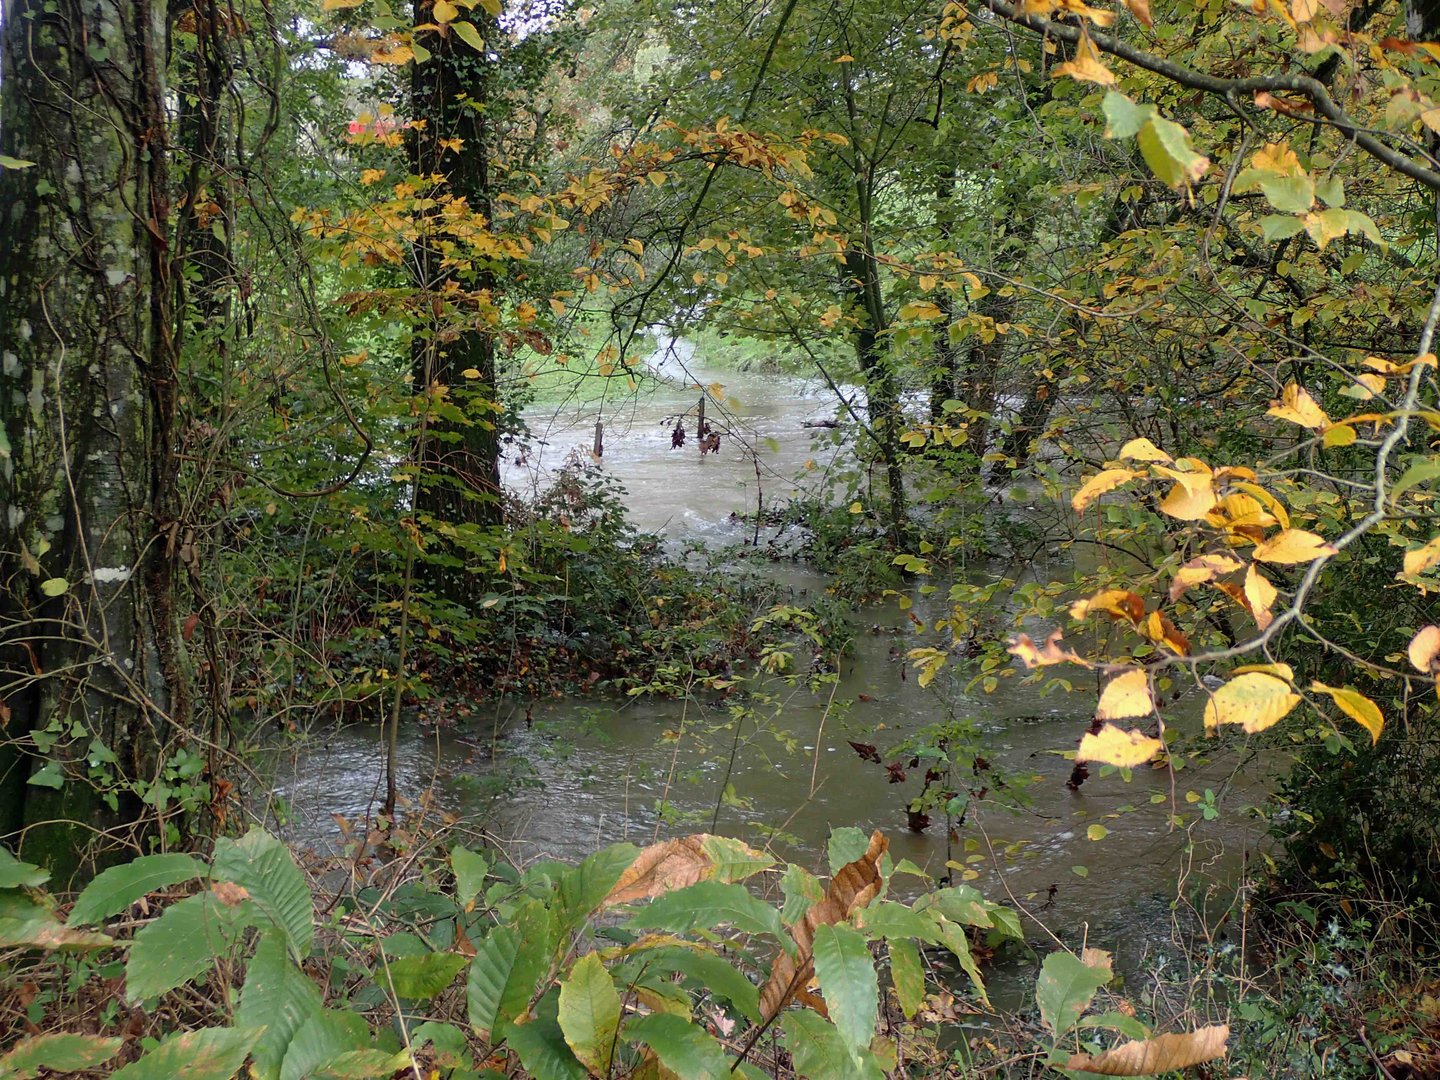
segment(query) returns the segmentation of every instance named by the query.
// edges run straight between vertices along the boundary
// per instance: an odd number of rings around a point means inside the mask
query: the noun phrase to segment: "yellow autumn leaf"
[[[1174,459],[1158,447],[1148,438],[1140,437],[1128,441],[1122,447],[1117,458],[1121,460],[1131,460],[1145,462],[1154,462],[1171,463]]]
[[[448,0],[435,0],[433,7],[433,14],[436,22],[443,25],[451,22],[459,16],[459,8]]]
[[[1254,549],[1253,556],[1257,561],[1281,564],[1307,563],[1319,558],[1336,554],[1339,550],[1316,534],[1303,529],[1286,529],[1261,543]]]
[[[1094,611],[1102,611],[1118,619],[1122,618],[1137,624],[1144,618],[1145,610],[1144,600],[1136,593],[1126,590],[1105,590],[1092,597],[1074,602],[1069,609],[1070,616],[1077,621],[1082,620]]]
[[[472,380],[481,378],[481,372],[474,367],[465,369],[461,373],[462,377],[468,379]]]
[[[1354,384],[1339,391],[1342,395],[1362,401],[1369,401],[1383,391],[1385,384],[1384,375],[1369,373],[1352,374]]]
[[[1106,1076],[1148,1076],[1177,1071],[1225,1056],[1229,1032],[1228,1025],[1214,1025],[1186,1033],[1175,1033],[1125,1043],[1094,1056],[1084,1053],[1073,1054],[1063,1067],[1068,1070]]]
[[[368,357],[368,350],[361,350],[360,352],[344,355],[339,358],[340,363],[348,367],[355,367],[365,362]]]
[[[1077,491],[1072,498],[1072,508],[1080,513],[1092,502],[1101,495],[1116,488],[1141,474],[1132,470],[1119,468],[1104,470],[1087,480]]]
[[[1194,521],[1204,518],[1219,502],[1219,497],[1214,489],[1212,477],[1208,472],[1184,471],[1155,464],[1152,468],[1155,473],[1174,479],[1176,483],[1161,502],[1160,509],[1164,513],[1179,520]]]
[[[1086,733],[1082,738],[1076,754],[1076,761],[1107,764],[1122,768],[1133,768],[1147,763],[1165,748],[1160,739],[1148,736],[1136,729],[1126,732],[1112,724],[1104,724],[1098,733]]]
[[[1347,446],[1351,445],[1357,441],[1358,435],[1354,428],[1342,422],[1334,424],[1324,430],[1322,438],[1322,445],[1327,449]]]
[[[322,0],[322,11],[330,11],[359,7],[365,0]]]
[[[1294,20],[1298,25],[1312,20],[1320,8],[1318,0],[1291,0],[1291,13]]]
[[[1266,415],[1290,421],[1300,426],[1312,429],[1320,429],[1329,425],[1331,421],[1328,416],[1307,391],[1296,382],[1291,382],[1283,390],[1281,400],[1272,404]]]
[[[1054,79],[1068,76],[1077,80],[1090,82],[1103,86],[1111,86],[1116,84],[1117,78],[1101,61],[1099,52],[1088,35],[1082,32],[1081,39],[1077,45],[1074,59],[1056,66],[1053,72]]]
[[[1204,709],[1204,724],[1207,731],[1212,731],[1222,724],[1234,724],[1251,734],[1268,729],[1293,710],[1302,699],[1293,692],[1289,682],[1270,673],[1252,670],[1236,676],[1212,694]]]
[[[1378,742],[1384,726],[1384,718],[1378,706],[1366,696],[1349,688],[1333,688],[1314,680],[1310,687],[1310,691],[1327,694],[1341,711],[1365,728],[1372,735],[1372,744]]]
[[[1243,481],[1236,481],[1233,486],[1239,491],[1251,495],[1266,508],[1283,529],[1288,529],[1290,525],[1290,518],[1283,504],[1273,495],[1263,487],[1256,483]]]
[[[1251,165],[1255,170],[1276,173],[1283,176],[1294,175],[1302,175],[1304,171],[1295,152],[1288,146],[1288,142],[1269,143],[1252,157]]]
[[[1252,563],[1247,570],[1243,594],[1246,602],[1257,625],[1263,632],[1273,620],[1272,608],[1278,594],[1273,584],[1259,572],[1258,568]]]
[[[1238,571],[1243,565],[1240,561],[1227,555],[1204,555],[1188,561],[1177,571],[1170,586],[1169,595],[1172,602],[1179,599],[1189,587],[1207,582],[1218,576]]]
[[[1142,669],[1134,669],[1116,677],[1106,684],[1100,696],[1095,717],[1100,720],[1114,720],[1151,715],[1154,709],[1147,673]]]
[[[929,301],[914,301],[903,306],[899,312],[899,318],[903,321],[931,321],[941,318],[943,313],[938,305]]]
[[[1404,562],[1403,573],[1408,576],[1419,575],[1440,562],[1440,535],[1421,547],[1407,552],[1404,556]]]
[[[1412,664],[1420,671],[1427,674],[1435,674],[1440,671],[1440,626],[1432,625],[1423,628],[1415,635],[1408,647],[1408,656]]]

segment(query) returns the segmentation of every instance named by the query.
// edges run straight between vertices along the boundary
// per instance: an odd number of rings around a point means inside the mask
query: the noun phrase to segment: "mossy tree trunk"
[[[154,0],[5,0],[0,152],[35,164],[0,174],[0,503],[0,697],[6,717],[0,760],[0,833],[25,827],[25,851],[68,871],[88,852],[123,841],[140,818],[142,786],[155,777],[160,746],[189,719],[174,598],[177,501],[174,428],[177,379],[170,336],[164,83],[164,5]]]

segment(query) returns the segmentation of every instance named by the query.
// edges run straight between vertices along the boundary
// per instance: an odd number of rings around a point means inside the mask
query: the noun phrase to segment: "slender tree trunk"
[[[899,392],[893,371],[879,344],[886,323],[877,262],[869,251],[853,247],[844,254],[842,289],[850,295],[860,321],[854,337],[858,364],[865,382],[869,423],[885,473],[888,499],[887,528],[892,543],[898,548],[905,546],[908,530],[908,513],[900,439],[903,423]]]
[[[950,337],[950,329],[957,315],[955,293],[943,288],[934,293],[942,315],[934,338],[929,401],[931,420],[939,424],[945,417],[944,403],[957,397],[959,378],[959,350]],[[953,164],[946,162],[938,170],[935,193],[935,219],[939,249],[949,250],[953,241],[956,213],[954,200],[957,172]]]
[[[0,832],[26,826],[25,851],[67,872],[78,864],[99,830],[127,830],[139,820],[140,800],[169,735],[189,720],[174,594],[177,516],[175,438],[177,379],[171,336],[163,51],[165,7],[156,0],[6,0],[3,27],[3,99],[0,103],[0,152],[37,164],[0,174],[0,488],[0,702],[6,711]]]

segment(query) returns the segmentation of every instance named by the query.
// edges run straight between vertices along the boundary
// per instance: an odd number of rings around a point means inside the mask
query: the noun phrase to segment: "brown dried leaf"
[[[1129,1042],[1095,1056],[1082,1053],[1072,1055],[1065,1068],[1071,1070],[1109,1076],[1147,1076],[1179,1070],[1224,1056],[1229,1033],[1228,1025],[1215,1025],[1192,1032],[1163,1035],[1154,1038]]]
[[[713,864],[702,848],[707,834],[695,834],[690,836],[675,838],[646,847],[617,881],[603,902],[602,906],[632,903],[692,885],[707,878],[713,870]]]
[[[797,950],[794,957],[782,950],[775,958],[770,975],[760,993],[761,1020],[768,1024],[795,994],[804,989],[814,974],[813,947],[815,929],[822,925],[832,925],[846,920],[852,912],[868,905],[878,894],[883,884],[879,868],[879,861],[888,848],[888,839],[878,830],[874,830],[865,854],[842,867],[832,879],[825,897],[809,909],[792,931]]]
[[[1038,645],[1026,634],[1017,634],[1006,650],[1016,657],[1028,668],[1065,663],[1075,663],[1087,666],[1080,656],[1072,651],[1062,649],[1059,644],[1064,634],[1057,628],[1047,636],[1043,645]]]

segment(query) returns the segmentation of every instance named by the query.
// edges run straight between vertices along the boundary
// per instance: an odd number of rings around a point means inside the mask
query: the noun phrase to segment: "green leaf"
[[[536,1006],[534,1018],[529,1022],[509,1029],[506,1040],[508,1045],[519,1057],[526,1074],[539,1080],[584,1080],[589,1074],[575,1057],[566,1042],[557,1018],[557,994],[552,990],[546,994]]]
[[[88,949],[108,947],[114,944],[114,940],[105,934],[71,929],[62,925],[49,907],[36,903],[23,894],[14,891],[0,892],[0,948],[31,947],[49,950]]]
[[[780,882],[784,903],[781,914],[783,922],[790,925],[796,924],[813,905],[823,899],[824,893],[823,887],[817,878],[801,867],[792,864],[786,867]]]
[[[774,907],[755,898],[741,885],[710,881],[704,881],[663,895],[637,910],[636,914],[625,924],[628,929],[653,928],[678,933],[686,933],[698,927],[709,929],[724,924],[732,925],[741,930],[754,933],[767,933],[779,939],[787,938],[779,913]]]
[[[843,827],[832,830],[828,844],[828,856],[831,874],[836,873],[844,866],[858,859],[866,853],[869,843],[869,836],[857,827]]]
[[[287,845],[257,826],[239,841],[222,838],[216,842],[213,874],[218,880],[234,882],[244,887],[257,908],[285,933],[294,960],[299,963],[309,955],[313,941],[313,903],[308,887]]]
[[[50,871],[31,863],[22,861],[15,857],[7,848],[0,846],[0,888],[7,889],[22,887],[34,888],[44,884],[51,876]]]
[[[57,761],[50,760],[27,779],[29,785],[59,790],[64,784],[64,777]]]
[[[485,858],[457,844],[451,851],[451,865],[456,881],[456,901],[465,911],[473,910],[475,900],[483,888],[488,868],[488,864]]]
[[[35,162],[16,158],[9,155],[0,154],[0,168],[11,169],[24,169],[32,167],[36,164]]]
[[[907,1019],[913,1019],[924,1002],[925,995],[924,972],[918,948],[912,940],[903,937],[888,940],[891,977],[901,1009]]]
[[[250,920],[249,904],[231,907],[219,902],[214,893],[207,891],[175,903],[135,935],[126,964],[126,996],[132,1003],[152,998],[186,982],[210,968],[217,958],[228,953]]]
[[[464,42],[477,52],[483,54],[485,47],[484,41],[474,24],[466,21],[457,21],[450,24],[450,28],[460,40]]]
[[[1304,175],[1271,176],[1261,178],[1260,187],[1267,200],[1274,209],[1283,213],[1302,214],[1309,212],[1313,204],[1315,195],[1315,186],[1309,177]]]
[[[472,959],[467,985],[467,1006],[470,1022],[482,1036],[493,1042],[505,1037],[508,1029],[526,1010],[540,980],[548,975],[554,950],[553,926],[548,911],[538,901],[530,900],[519,906],[509,925],[497,927],[483,942]]]
[[[941,941],[952,954],[969,977],[981,1001],[988,1004],[988,997],[981,974],[969,948],[969,942],[964,930],[961,926],[936,914],[936,919]]]
[[[393,1053],[384,1050],[371,1048],[349,1051],[339,1055],[309,1075],[312,1080],[373,1080],[377,1078],[389,1078],[402,1071],[412,1076],[416,1075],[413,1059],[408,1051]]]
[[[1005,910],[985,900],[978,890],[963,884],[937,890],[920,898],[915,904],[916,911],[933,909],[952,921],[984,929],[992,928],[995,924],[997,911]]]
[[[204,865],[189,855],[175,853],[141,856],[126,864],[112,867],[98,874],[78,897],[67,919],[67,925],[74,926],[98,923],[125,910],[137,900],[158,889],[192,880],[205,874]]]
[[[445,990],[470,960],[460,953],[440,952],[429,952],[419,955],[402,957],[389,961],[375,972],[377,984],[388,987],[395,996],[410,999],[430,999]]]
[[[712,879],[724,882],[735,882],[744,880],[774,865],[776,860],[768,855],[754,849],[742,841],[722,836],[707,835],[702,843],[702,848],[713,864]]]
[[[1188,132],[1179,124],[1156,116],[1147,121],[1138,133],[1138,144],[1144,159],[1155,175],[1169,186],[1178,187],[1198,179],[1209,167],[1209,160],[1192,149]]]
[[[685,955],[677,970],[708,992],[729,1001],[741,1014],[753,1023],[761,1023],[758,987],[722,957],[706,952],[692,952]]]
[[[1043,961],[1036,988],[1036,997],[1043,1021],[1054,1037],[1058,1039],[1072,1028],[1090,1003],[1096,991],[1110,981],[1111,971],[1107,968],[1086,966],[1074,953],[1062,950],[1050,954]]]
[[[53,598],[65,594],[69,588],[69,583],[65,578],[54,577],[41,582],[40,589],[45,596]]]
[[[434,1046],[438,1064],[443,1068],[467,1067],[472,1063],[469,1052],[469,1040],[465,1033],[453,1024],[441,1022],[426,1022],[413,1029],[411,1036],[412,1045],[418,1049],[428,1042]]]
[[[884,1074],[868,1049],[854,1053],[835,1027],[818,1014],[805,1010],[792,1010],[785,1014],[782,1025],[786,1038],[786,1047],[792,1055],[796,1072],[809,1080],[832,1080],[843,1077],[847,1080],[882,1080]]]
[[[1287,215],[1269,215],[1261,219],[1260,224],[1263,237],[1267,243],[1290,238],[1304,230],[1304,220],[1298,217]]]
[[[1102,103],[1102,110],[1108,123],[1104,134],[1106,138],[1128,138],[1137,135],[1146,122],[1156,115],[1156,107],[1152,104],[1137,104],[1123,94],[1112,90],[1107,93]]]
[[[295,1033],[324,1007],[321,994],[310,978],[290,960],[284,936],[279,930],[272,928],[261,932],[253,955],[248,963],[235,1017],[236,1026],[265,1028],[252,1050],[253,1066],[259,1080],[273,1080],[278,1077],[286,1052]]]
[[[566,1042],[575,1055],[594,1075],[608,1076],[621,1015],[621,1001],[611,976],[597,954],[589,953],[573,966],[569,978],[561,983],[558,1000],[558,1021]]]
[[[906,905],[891,901],[881,901],[861,910],[856,916],[857,921],[869,936],[889,939],[906,938],[938,943],[940,939],[939,929],[933,918],[913,910]]]
[[[1328,178],[1316,184],[1315,189],[1316,195],[1329,207],[1343,207],[1345,203],[1345,197],[1343,181],[1339,175]]]
[[[878,979],[868,945],[860,932],[849,926],[823,924],[815,928],[813,951],[815,969],[831,1020],[852,1048],[868,1047],[875,1035],[878,1001]]]
[[[625,1038],[647,1045],[667,1070],[686,1080],[729,1080],[732,1062],[717,1041],[700,1027],[677,1015],[657,1012],[632,1019],[625,1027]]]
[[[370,1048],[369,1030],[364,1017],[351,1011],[322,1009],[307,1019],[296,1032],[286,1050],[280,1072],[280,1080],[301,1080],[350,1052]]]
[[[231,1080],[238,1071],[261,1033],[257,1030],[236,1028],[203,1028],[177,1034],[165,1039],[157,1048],[113,1074],[112,1080]]]
[[[12,1080],[31,1080],[43,1069],[58,1073],[76,1072],[95,1068],[107,1061],[117,1053],[123,1044],[123,1039],[71,1033],[52,1033],[32,1037],[17,1044],[0,1059],[0,1076]]]
[[[604,900],[625,870],[629,868],[639,854],[639,849],[632,844],[624,843],[610,846],[592,854],[575,867],[562,875],[558,887],[563,929],[572,929],[582,923]]]
[[[1396,505],[1403,494],[1412,488],[1440,476],[1440,458],[1430,458],[1411,465],[1403,472],[1390,489],[1390,500]]]

